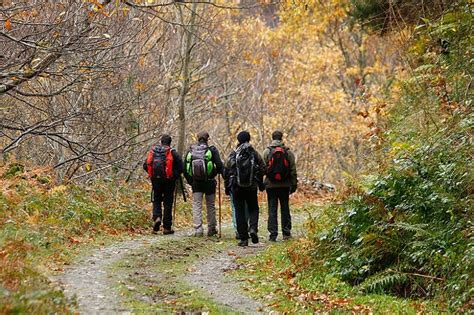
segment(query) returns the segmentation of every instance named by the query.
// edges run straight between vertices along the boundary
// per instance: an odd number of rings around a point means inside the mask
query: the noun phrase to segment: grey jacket
[[[270,154],[272,149],[276,147],[281,147],[287,150],[288,154],[288,160],[290,164],[290,176],[286,180],[279,182],[272,182],[267,176],[265,179],[265,185],[267,189],[275,188],[292,187],[297,187],[297,173],[295,160],[295,156],[289,148],[285,147],[283,142],[279,140],[273,140],[270,145],[270,146],[265,149],[263,153],[263,158],[265,163],[268,167],[268,163],[271,157]]]

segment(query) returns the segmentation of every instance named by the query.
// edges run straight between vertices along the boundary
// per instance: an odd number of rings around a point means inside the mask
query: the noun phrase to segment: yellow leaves
[[[140,82],[136,82],[134,85],[135,90],[139,92],[141,92],[145,91],[146,87],[145,84],[144,84]]]
[[[33,215],[29,215],[27,218],[27,220],[28,224],[34,226],[38,225],[38,224],[40,220],[40,214],[37,210]]]
[[[401,142],[395,141],[392,145],[390,150],[389,152],[389,156],[394,157],[398,155],[399,153],[404,152],[408,152],[406,153],[412,152],[417,148],[411,143]]]
[[[242,54],[243,59],[247,62],[254,65],[260,65],[262,62],[262,56],[261,58],[260,54],[255,54],[249,51],[244,51]]]
[[[360,67],[356,66],[351,67],[347,68],[345,72],[346,76],[358,76],[356,75],[360,74]]]
[[[252,58],[252,57],[251,53],[248,51],[244,51],[242,54],[243,59],[248,62],[250,62]]]
[[[69,188],[65,185],[54,186],[50,191],[50,194],[58,194],[66,192],[68,189]]]
[[[84,166],[84,168],[86,172],[90,172],[92,169],[92,167],[90,163],[86,163]]]
[[[139,65],[143,67],[143,65],[144,67],[146,62],[146,58],[147,57],[143,56],[141,58],[140,56],[138,63],[139,61]]]

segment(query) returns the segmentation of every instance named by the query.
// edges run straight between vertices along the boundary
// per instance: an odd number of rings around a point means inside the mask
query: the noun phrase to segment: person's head
[[[283,133],[281,131],[277,130],[275,130],[272,134],[272,140],[280,140],[280,142],[283,138]]]
[[[199,142],[203,142],[207,143],[209,139],[209,136],[208,132],[204,131],[202,131],[197,134],[198,143]]]
[[[171,145],[172,140],[171,136],[167,134],[163,134],[161,137],[160,141],[162,145],[167,145],[167,146]]]
[[[249,132],[247,131],[242,131],[237,135],[237,139],[240,145],[246,142],[249,142],[251,138]]]

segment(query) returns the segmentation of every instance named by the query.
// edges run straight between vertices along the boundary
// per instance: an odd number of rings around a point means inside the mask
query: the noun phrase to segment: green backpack
[[[215,166],[212,160],[212,152],[206,144],[199,144],[195,145],[192,145],[190,151],[186,157],[186,173],[196,181],[206,181],[213,173]]]

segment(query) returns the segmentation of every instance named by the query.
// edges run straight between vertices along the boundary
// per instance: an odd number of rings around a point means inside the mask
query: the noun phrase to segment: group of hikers
[[[291,150],[284,145],[282,132],[277,130],[272,133],[272,143],[263,151],[263,158],[250,144],[251,137],[248,131],[241,131],[237,136],[238,145],[230,154],[224,164],[216,147],[209,144],[209,134],[204,131],[197,134],[197,143],[193,144],[184,155],[184,162],[175,149],[171,147],[172,137],[166,134],[161,136],[160,143],[152,147],[143,166],[152,182],[153,219],[153,233],[159,232],[162,224],[164,235],[173,234],[172,223],[172,210],[177,179],[183,174],[187,182],[192,188],[193,236],[200,237],[204,235],[203,220],[202,215],[204,198],[206,203],[207,223],[207,236],[218,235],[215,203],[217,182],[215,178],[221,174],[224,179],[225,193],[230,197],[233,223],[239,246],[248,246],[249,239],[255,244],[259,242],[258,231],[259,210],[258,197],[258,190],[262,191],[266,190],[268,199],[268,223],[269,241],[276,241],[278,234],[278,203],[281,210],[281,228],[284,241],[291,238],[291,218],[289,206],[289,195],[295,192],[297,188],[297,175],[294,155]]]

